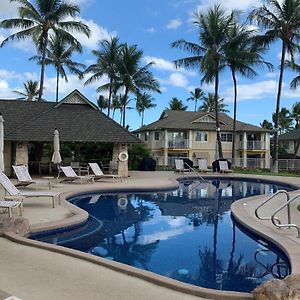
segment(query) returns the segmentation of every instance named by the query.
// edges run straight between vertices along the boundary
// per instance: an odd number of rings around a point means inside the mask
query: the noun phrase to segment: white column
[[[270,135],[269,133],[265,133],[265,151],[266,149],[265,156],[265,168],[269,169],[270,167],[270,156],[271,158],[270,151]]]
[[[246,168],[247,166],[247,134],[245,131],[243,134],[243,149],[242,147],[243,155],[243,167]]]
[[[193,150],[192,152],[193,143],[193,139],[192,130],[189,130],[188,135],[188,141],[189,155],[188,155],[190,160],[192,160],[193,156],[192,158]]]
[[[164,165],[167,166],[168,164],[168,132],[166,129],[164,132]]]

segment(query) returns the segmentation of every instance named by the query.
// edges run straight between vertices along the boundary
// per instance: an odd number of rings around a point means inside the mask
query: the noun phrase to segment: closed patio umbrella
[[[1,113],[0,115],[0,170],[3,171],[4,171],[4,157],[3,153],[4,149],[4,121]]]
[[[60,153],[60,146],[59,137],[59,133],[57,129],[55,129],[54,132],[54,138],[53,145],[54,151],[52,157],[52,161],[55,165],[56,163],[59,171],[59,165],[61,162],[62,161]]]
[[[216,138],[215,149],[215,154],[214,158],[215,160],[219,160],[220,156],[219,158],[219,151],[218,142]]]

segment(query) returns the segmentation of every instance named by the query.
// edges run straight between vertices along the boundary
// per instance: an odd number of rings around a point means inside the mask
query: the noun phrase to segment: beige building
[[[215,117],[213,113],[201,112],[177,111],[165,110],[157,121],[143,127],[133,132],[151,149],[153,157],[157,160],[158,165],[173,165],[175,158],[184,157],[191,159],[196,164],[198,158],[203,158],[207,159],[209,166],[215,160],[216,154],[216,134]],[[220,131],[223,153],[224,158],[231,160],[232,142],[235,138],[235,161],[237,166],[246,167],[251,167],[251,164],[259,164],[258,167],[263,168],[270,168],[270,132],[272,131],[257,126],[237,121],[236,128],[236,134],[234,138],[232,134],[233,119],[224,113],[219,113],[220,125]]]
[[[296,157],[300,157],[300,129],[295,129],[293,130],[283,134],[279,135],[278,139],[280,144],[284,146],[288,154],[295,155]]]

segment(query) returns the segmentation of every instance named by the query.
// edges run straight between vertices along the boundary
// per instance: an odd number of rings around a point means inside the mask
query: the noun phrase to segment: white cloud
[[[153,26],[147,29],[145,30],[148,32],[152,33],[156,32],[156,30]]]
[[[176,69],[176,68],[173,62],[171,62],[162,58],[155,57],[151,56],[146,56],[143,58],[146,63],[154,62],[154,64],[152,67],[158,70],[163,71],[175,72],[182,73],[188,76],[196,76],[196,72],[187,70],[185,69]]]
[[[16,17],[18,13],[17,7],[18,9],[19,5],[19,4],[15,2],[10,2],[10,0],[1,0],[1,7],[0,14],[0,18],[5,18]]]
[[[188,79],[187,81],[186,77],[179,73],[174,73],[170,75],[169,79],[169,83],[174,86],[177,87],[185,87],[183,88],[187,87],[188,83]]]
[[[176,29],[182,25],[182,21],[179,19],[174,19],[170,20],[166,26],[167,29]]]

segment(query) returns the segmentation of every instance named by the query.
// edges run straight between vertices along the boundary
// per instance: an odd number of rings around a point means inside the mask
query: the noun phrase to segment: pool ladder
[[[197,178],[198,176],[201,180],[201,182],[200,182],[196,185],[193,187],[192,188],[189,192],[189,194],[198,187],[201,183],[206,182],[206,180],[193,168],[187,164],[186,165],[190,171],[191,172],[192,172],[197,175]]]
[[[291,221],[291,217],[290,204],[294,201],[300,197],[300,194],[296,195],[295,196],[291,198],[286,190],[279,190],[268,198],[255,209],[255,215],[258,219],[263,220],[271,220],[274,226],[275,226],[280,229],[281,228],[296,228],[298,235],[297,237],[300,238],[300,229],[297,225],[292,223]],[[274,213],[270,216],[268,217],[264,216],[264,217],[258,215],[258,210],[268,202],[273,199],[280,194],[281,194],[285,195],[287,202],[282,205],[276,209]],[[287,224],[282,224],[281,222],[276,216],[279,212],[283,210],[285,208],[287,208],[287,220],[288,220]]]

